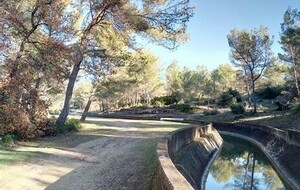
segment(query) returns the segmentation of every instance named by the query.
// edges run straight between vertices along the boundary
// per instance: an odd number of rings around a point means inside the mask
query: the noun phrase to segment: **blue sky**
[[[162,47],[159,47],[149,43],[146,48],[151,50],[155,55],[159,57],[160,67],[165,69],[173,60],[177,60],[181,67],[186,66],[192,69],[195,69],[197,65],[204,65],[211,70],[218,67],[219,64],[230,63],[229,58],[229,48],[227,42],[226,36],[232,28],[243,29],[250,29],[257,28],[262,25],[267,26],[271,35],[275,37],[272,49],[276,55],[280,50],[279,40],[280,24],[282,22],[284,13],[288,7],[300,9],[300,0],[191,0],[192,5],[195,6],[195,15],[189,22],[187,31],[190,37],[190,40],[176,50],[172,52]]]

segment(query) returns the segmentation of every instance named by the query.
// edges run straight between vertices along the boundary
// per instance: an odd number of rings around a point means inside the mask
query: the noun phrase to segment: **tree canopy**
[[[273,54],[271,50],[271,46],[274,40],[270,36],[266,27],[261,27],[258,29],[254,29],[250,31],[244,30],[238,31],[237,29],[233,29],[227,37],[231,53],[230,57],[232,58],[232,63],[237,67],[243,70],[246,84],[251,90],[251,96],[254,107],[254,114],[256,111],[255,83],[261,76],[265,68],[269,66],[274,60]]]

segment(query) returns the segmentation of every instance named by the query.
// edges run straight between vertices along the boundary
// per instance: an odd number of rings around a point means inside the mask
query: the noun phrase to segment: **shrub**
[[[60,126],[56,126],[56,129],[59,130],[57,131],[61,133],[73,131],[77,131],[81,128],[80,121],[78,119],[70,118],[72,119],[68,119],[64,125]]]
[[[275,100],[275,104],[277,105],[277,109],[275,110],[280,111],[287,109],[290,109],[291,103],[293,96],[290,92],[286,91],[283,91],[280,96],[277,96]]]
[[[178,95],[176,94],[174,94],[170,96],[154,97],[151,101],[151,105],[159,106],[162,105],[170,105],[176,103],[180,102],[179,101]]]
[[[220,97],[220,99],[218,103],[219,106],[228,106],[238,103],[236,102],[241,102],[241,96],[239,92],[230,88],[227,91],[222,93]]]
[[[0,89],[0,135],[3,136],[7,134],[14,134],[16,139],[16,140],[27,139],[33,138],[39,136],[39,131],[37,125],[40,121],[46,118],[47,114],[46,110],[48,106],[47,102],[39,98],[38,93],[36,89],[26,89],[26,91],[20,89],[16,90],[19,86],[12,84],[13,88],[4,85]]]
[[[260,89],[257,91],[257,95],[262,98],[265,99],[274,99],[278,96],[282,94],[280,93],[284,90],[283,89],[282,87],[277,87],[273,86],[269,87],[268,85],[268,87]]]
[[[5,105],[0,105],[0,135],[13,134],[15,135],[17,139],[24,139],[33,138],[37,135],[37,131],[36,128],[31,122],[25,110],[19,107],[12,104],[3,104]]]
[[[12,134],[7,134],[2,137],[2,142],[6,145],[13,145],[15,140],[16,140],[16,136]]]
[[[242,102],[242,99],[240,93],[238,91],[231,88],[228,89],[229,94],[230,94],[234,97],[235,97],[237,102]]]
[[[294,104],[292,109],[294,113],[300,113],[300,103],[296,105],[295,106]]]
[[[36,125],[39,132],[39,136],[43,137],[48,136],[54,135],[56,133],[55,124],[55,118],[53,117],[51,118],[47,118],[41,121]]]
[[[235,98],[229,93],[227,92],[225,92],[221,94],[220,101],[219,100],[218,105],[222,106],[226,106],[234,104],[237,102]]]
[[[213,110],[205,110],[203,113],[203,114],[208,115],[215,115],[219,113],[220,112],[216,109],[211,109]]]
[[[171,109],[175,109],[180,111],[181,112],[187,113],[192,112],[193,108],[190,106],[186,104],[174,104],[168,107]]]
[[[300,113],[300,99],[294,98],[292,102],[292,109],[293,113]]]
[[[151,104],[155,106],[160,107],[164,105],[161,101],[155,100],[156,101],[151,101]]]
[[[74,131],[79,131],[79,130],[82,126],[80,125],[80,121],[77,119],[71,118],[73,119],[68,119],[65,123],[64,125],[54,125],[54,124],[46,129],[49,131],[48,135],[53,135],[63,133]]]
[[[243,105],[241,104],[233,104],[235,105],[231,105],[230,108],[232,113],[237,114],[243,114],[245,111],[245,109]]]

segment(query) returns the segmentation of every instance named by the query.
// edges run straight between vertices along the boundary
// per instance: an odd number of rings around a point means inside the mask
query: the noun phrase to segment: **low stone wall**
[[[163,137],[158,145],[157,152],[156,182],[156,189],[161,190],[167,190],[176,189],[180,190],[199,189],[203,187],[203,180],[195,180],[202,178],[203,174],[207,173],[209,164],[212,159],[222,144],[222,139],[217,131],[210,125],[205,125],[207,126],[186,128],[175,131]]]

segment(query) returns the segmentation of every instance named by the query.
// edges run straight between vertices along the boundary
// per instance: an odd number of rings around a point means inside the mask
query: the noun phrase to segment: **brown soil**
[[[42,156],[37,157],[21,162],[6,166],[0,166],[0,185],[1,189],[47,189],[51,190],[64,189],[144,189],[150,189],[151,183],[151,179],[154,169],[154,151],[159,137],[184,125],[175,123],[152,121],[141,121],[117,119],[88,119],[82,132],[60,137],[50,138],[28,143],[24,143],[15,150],[20,151],[30,151],[43,153]]]

